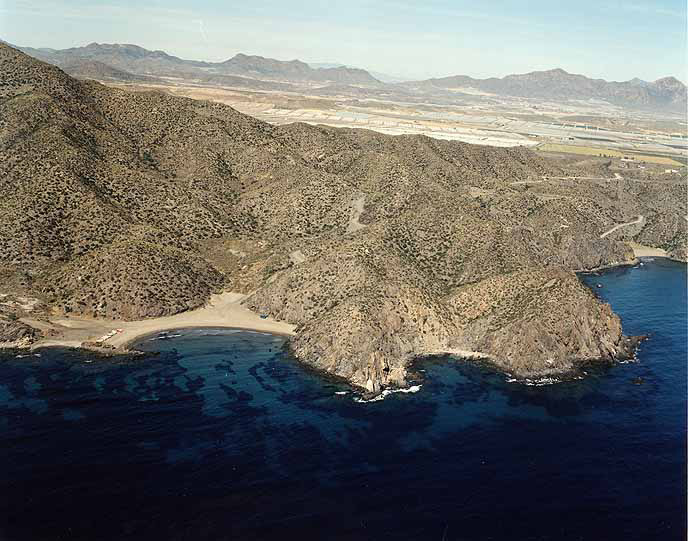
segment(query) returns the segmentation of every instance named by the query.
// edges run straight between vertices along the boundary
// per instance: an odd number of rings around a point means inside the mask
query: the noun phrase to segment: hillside
[[[400,84],[403,88],[426,92],[437,90],[472,88],[497,95],[547,99],[558,101],[599,99],[618,105],[636,108],[683,111],[687,110],[687,87],[675,78],[668,77],[649,83],[636,78],[626,82],[610,82],[600,79],[591,79],[582,75],[572,74],[560,69],[537,71],[525,74],[511,75],[501,78],[476,79],[461,75]]]
[[[152,82],[157,80],[155,78],[142,75],[137,75],[111,66],[95,60],[80,60],[82,61],[67,62],[61,66],[65,72],[77,78],[83,79],[112,80],[126,82]]]
[[[36,297],[48,316],[53,312],[130,320],[175,313],[203,305],[213,292],[225,289],[249,293],[247,307],[298,326],[290,347],[300,360],[371,390],[405,383],[408,366],[417,354],[477,351],[507,371],[524,377],[564,372],[586,360],[609,360],[629,354],[631,344],[622,334],[619,318],[580,283],[573,270],[630,260],[633,254],[621,235],[601,237],[601,233],[642,213],[647,221],[633,236],[687,258],[686,180],[670,176],[655,183],[615,178],[605,169],[541,158],[525,148],[493,148],[415,136],[392,137],[372,132],[295,124],[274,127],[222,105],[151,92],[129,93],[71,77],[6,45],[0,49],[0,294]],[[2,308],[6,341],[19,335],[33,339],[32,331]],[[573,182],[543,180],[573,175],[594,175],[600,180]]]

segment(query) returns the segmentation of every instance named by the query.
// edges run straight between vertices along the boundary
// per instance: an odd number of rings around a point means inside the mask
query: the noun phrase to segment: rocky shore
[[[631,242],[661,248],[674,257],[687,258],[687,174],[645,180],[614,175],[606,160],[569,161],[543,158],[525,148],[494,148],[414,136],[390,136],[366,131],[302,125],[271,126],[222,105],[151,92],[128,92],[78,80],[0,43],[0,314],[0,341],[34,343],[45,341],[91,342],[116,328],[124,330],[104,342],[120,348],[134,329],[158,329],[160,321],[179,327],[209,325],[257,328],[270,323],[289,334],[292,353],[303,362],[372,392],[407,384],[409,365],[415,357],[454,351],[489,359],[500,369],[523,378],[567,372],[580,363],[629,356],[632,341],[623,336],[619,318],[578,280],[575,271],[635,261]],[[241,296],[232,308],[200,322],[194,316],[214,306],[215,297],[232,291]]]

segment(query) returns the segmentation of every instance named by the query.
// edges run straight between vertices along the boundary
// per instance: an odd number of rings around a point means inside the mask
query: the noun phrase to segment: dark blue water
[[[592,371],[586,379],[535,388],[511,382],[485,368],[446,359],[424,362],[425,377],[420,392],[391,395],[379,402],[357,403],[342,385],[305,370],[283,353],[279,337],[244,332],[193,330],[167,340],[146,341],[143,347],[162,354],[139,360],[97,360],[89,354],[44,349],[40,358],[4,356],[0,362],[0,539],[167,539],[224,539],[649,540],[685,539],[687,363],[686,265],[663,261],[582,278],[621,314],[628,334],[652,333],[639,352],[638,362]]]

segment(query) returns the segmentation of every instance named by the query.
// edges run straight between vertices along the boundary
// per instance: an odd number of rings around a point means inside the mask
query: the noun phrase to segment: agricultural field
[[[636,162],[645,163],[650,163],[673,166],[684,167],[686,163],[665,156],[649,154],[640,154],[633,152],[623,152],[615,149],[590,146],[584,146],[553,143],[544,143],[535,149],[539,151],[593,156],[614,157],[612,158],[634,157]]]

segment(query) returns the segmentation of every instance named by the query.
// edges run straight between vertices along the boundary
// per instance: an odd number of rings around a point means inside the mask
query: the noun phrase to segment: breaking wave
[[[361,397],[355,397],[354,400],[355,402],[364,403],[375,402],[383,400],[388,396],[395,393],[416,393],[421,389],[422,385],[415,385],[408,388],[402,389],[386,389],[376,396],[370,399],[365,399]]]

